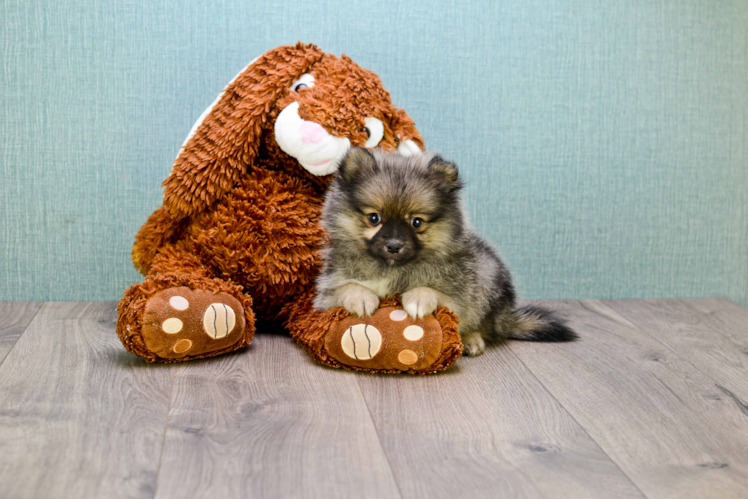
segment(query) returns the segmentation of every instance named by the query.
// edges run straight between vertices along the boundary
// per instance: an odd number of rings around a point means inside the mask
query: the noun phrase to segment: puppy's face
[[[462,218],[457,196],[460,185],[455,166],[434,155],[420,155],[406,158],[400,155],[354,148],[344,159],[333,196],[340,201],[326,213],[332,222],[328,225],[332,238],[349,242],[372,257],[393,266],[405,264],[421,257],[448,252],[451,244],[462,232]]]

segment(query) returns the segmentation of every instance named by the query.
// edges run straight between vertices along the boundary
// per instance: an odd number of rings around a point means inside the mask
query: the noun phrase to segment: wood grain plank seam
[[[622,315],[617,311],[613,311],[639,331],[670,352],[694,370],[704,376],[705,380],[710,382],[717,388],[724,393],[726,390],[708,373],[693,364],[683,355],[668,344],[663,342],[632,321]],[[744,403],[735,397],[729,390],[726,394],[735,402],[738,409],[748,417],[748,411]],[[703,313],[689,304],[688,302],[682,299],[676,299],[697,317]],[[669,387],[665,386],[671,393],[681,400]],[[605,301],[599,300],[601,304],[607,307]],[[731,340],[727,339],[730,344],[734,344]]]
[[[360,384],[360,379],[357,379],[356,385],[359,390],[359,393],[366,407],[369,416],[370,422],[375,431],[376,436],[383,454],[386,460],[388,468],[390,471],[391,476],[399,494],[401,499],[405,498],[402,492],[401,487],[394,472],[391,464],[389,455],[388,455],[383,443],[378,429],[374,421],[368,401],[364,394]],[[382,376],[380,375],[367,375],[362,376]]]
[[[522,360],[512,349],[510,343],[507,347],[512,356],[518,360],[528,371],[531,375],[540,385],[543,389],[552,399],[556,401],[563,410],[579,427],[598,447],[608,458],[615,466],[623,476],[627,478],[638,492],[642,495],[642,498],[650,498],[644,493],[636,482],[623,470],[618,462],[610,456],[600,443],[595,440],[589,433],[587,430],[563,404],[561,401],[556,398],[546,386]],[[582,341],[584,339],[580,337],[578,341]]]
[[[621,315],[618,311],[613,311],[623,318],[635,328],[651,339],[656,343],[660,345],[672,353],[695,371],[703,375],[705,379],[712,382],[718,388],[720,387],[710,374],[697,367],[687,358],[668,344],[663,342],[656,337],[652,335],[644,329],[638,324]],[[686,307],[696,316],[704,314],[700,311],[681,299],[676,299]],[[600,300],[599,302],[607,307],[605,301]],[[732,340],[728,340],[732,345]]]
[[[748,416],[748,405],[745,403],[729,390],[718,384],[715,384],[717,388],[718,388],[729,397],[732,399],[738,408],[744,415]]]
[[[159,482],[163,460],[166,438],[170,421],[171,413],[174,403],[174,397],[177,375],[175,372],[172,377],[172,382],[170,391],[169,406],[166,416],[162,438],[161,451],[160,449],[156,478],[154,483],[153,496],[154,499],[158,497],[158,490]],[[172,370],[176,372],[176,367],[172,365]]]
[[[0,361],[0,367],[4,363],[5,359],[7,359],[13,351],[21,338],[26,332],[29,328],[34,322],[39,314],[43,309],[47,307],[48,302],[44,302],[37,310],[34,314],[32,318],[26,326],[23,331],[14,342],[12,347]]]

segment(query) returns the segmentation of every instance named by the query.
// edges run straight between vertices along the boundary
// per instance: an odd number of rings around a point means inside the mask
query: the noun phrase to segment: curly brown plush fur
[[[302,167],[297,159],[284,152],[275,140],[274,125],[280,113],[291,103],[298,103],[299,118],[321,125],[328,134],[349,140],[351,146],[364,146],[367,140],[365,118],[376,117],[385,126],[379,148],[394,150],[405,140],[423,148],[423,142],[409,115],[394,106],[376,74],[361,68],[344,55],[341,59],[325,53],[313,45],[300,44],[272,49],[247,67],[225,90],[179,153],[169,177],[164,181],[164,201],[138,232],[131,256],[136,268],[146,276],[146,280],[129,288],[120,302],[117,330],[125,348],[149,361],[179,361],[220,354],[250,343],[254,332],[255,314],[264,320],[286,325],[298,339],[325,334],[321,317],[312,317],[308,302],[299,300],[310,293],[321,263],[318,251],[325,237],[319,223],[323,196],[332,176],[316,176]],[[151,332],[143,324],[149,301],[161,293],[178,286],[234,296],[244,309],[245,331],[231,347],[199,352],[169,353],[170,358],[153,352],[153,345],[179,339],[181,333]],[[314,75],[314,87],[296,91],[290,87],[304,73]],[[184,323],[185,319],[179,321],[185,331],[198,326]],[[304,343],[316,354],[311,341]]]

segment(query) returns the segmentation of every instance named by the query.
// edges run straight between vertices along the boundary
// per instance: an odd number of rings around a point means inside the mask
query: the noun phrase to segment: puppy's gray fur
[[[517,339],[543,341],[564,341],[576,338],[574,332],[547,310],[536,307],[515,308],[515,293],[508,270],[493,250],[469,228],[459,194],[462,184],[455,165],[432,153],[406,157],[397,154],[355,148],[349,151],[328,191],[323,210],[323,225],[331,242],[323,251],[323,270],[316,283],[317,291],[314,307],[319,310],[343,307],[360,316],[373,314],[382,298],[402,294],[403,308],[413,317],[424,317],[442,305],[457,313],[460,323],[459,329],[468,354],[477,355],[483,352],[487,340]]]

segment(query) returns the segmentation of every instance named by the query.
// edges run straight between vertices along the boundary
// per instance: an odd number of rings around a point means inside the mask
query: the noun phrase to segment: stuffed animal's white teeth
[[[398,153],[404,156],[410,156],[422,153],[421,149],[417,146],[415,142],[411,140],[406,140],[400,142],[397,148]]]
[[[350,147],[350,143],[347,138],[342,140],[345,142],[340,144],[340,149],[336,156],[326,161],[315,164],[304,162],[299,159],[299,163],[308,171],[314,175],[321,176],[332,174],[338,169],[340,162]]]

